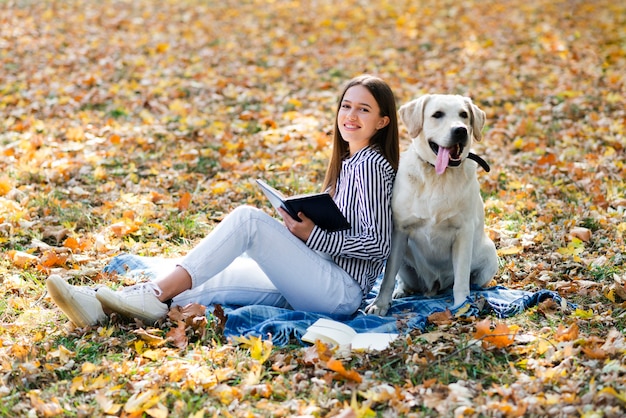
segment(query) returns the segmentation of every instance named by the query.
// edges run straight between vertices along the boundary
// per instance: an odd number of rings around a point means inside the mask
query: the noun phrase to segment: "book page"
[[[357,332],[351,327],[344,323],[337,321],[332,320],[325,318],[319,318],[310,328],[314,328],[316,329],[321,328],[328,329],[326,328],[334,329],[338,330],[351,337],[357,335]]]
[[[274,188],[270,186],[263,180],[257,179],[256,181],[259,186],[261,186],[261,189],[268,199],[273,207],[277,210],[282,207],[285,199],[284,195],[280,192]]]
[[[391,342],[397,338],[399,334],[393,333],[358,333],[352,328],[344,323],[324,318],[320,318],[314,324],[307,328],[307,331],[302,338],[303,341],[314,343],[317,339],[329,344],[344,346],[350,345],[352,350],[383,350],[387,348]]]
[[[398,337],[398,334],[388,333],[358,333],[352,340],[352,350],[376,350],[380,351],[386,349],[390,344],[393,341]]]
[[[317,340],[320,340],[328,344],[334,345],[345,346],[350,345],[352,340],[353,335],[347,334],[338,329],[328,328],[309,328],[306,333],[302,338],[302,340],[308,342],[313,343]]]

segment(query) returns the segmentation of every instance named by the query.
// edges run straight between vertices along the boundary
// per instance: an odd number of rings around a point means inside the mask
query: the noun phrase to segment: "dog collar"
[[[470,151],[467,158],[468,158],[474,161],[487,172],[490,172],[490,167],[488,163],[483,159],[479,156],[471,152]],[[456,161],[449,161],[448,166],[451,167],[456,167],[460,165],[462,161],[463,160],[460,160]],[[422,161],[423,161],[430,165],[434,167],[434,165],[427,161],[422,159]]]
[[[486,172],[490,172],[490,167],[488,163],[483,159],[479,156],[471,152],[468,154],[468,158],[473,160],[479,164]]]

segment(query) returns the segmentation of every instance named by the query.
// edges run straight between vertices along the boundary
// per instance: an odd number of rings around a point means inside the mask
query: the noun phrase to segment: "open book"
[[[307,328],[307,331],[302,338],[303,341],[313,343],[318,339],[328,344],[342,346],[350,346],[352,350],[383,350],[387,348],[391,342],[397,338],[399,334],[391,333],[358,333],[351,327],[343,323],[323,318],[319,318],[314,324]]]
[[[327,231],[331,232],[349,229],[350,225],[346,219],[328,193],[320,193],[286,197],[280,192],[266,183],[264,180],[256,179],[257,183],[275,209],[282,207],[295,219],[299,221],[298,212],[302,212],[318,226]]]

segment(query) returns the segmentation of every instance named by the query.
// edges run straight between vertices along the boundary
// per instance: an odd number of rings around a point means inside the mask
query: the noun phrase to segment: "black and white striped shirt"
[[[373,286],[376,279],[383,270],[384,264],[390,253],[391,237],[393,228],[391,202],[393,181],[396,173],[384,156],[372,147],[365,147],[342,162],[342,166],[335,193],[334,200],[351,225],[350,231],[327,232],[315,226],[307,242],[307,246],[317,251],[330,255],[334,261],[360,284],[364,298]]]

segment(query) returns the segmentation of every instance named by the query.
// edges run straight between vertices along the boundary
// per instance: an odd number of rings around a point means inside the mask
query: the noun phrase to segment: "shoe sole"
[[[119,303],[119,299],[115,292],[107,288],[101,288],[96,293],[96,297],[100,302],[104,308],[112,311],[131,319],[138,319],[147,324],[153,325],[167,314],[166,310],[163,315],[156,318],[154,316],[150,316],[145,312],[137,308],[124,306]]]
[[[58,306],[75,325],[79,327],[84,327],[97,325],[101,319],[99,318],[91,321],[91,315],[87,314],[80,306],[74,303],[74,298],[69,294],[71,293],[67,283],[64,279],[59,276],[54,275],[49,277],[46,281],[48,291],[53,300]]]

